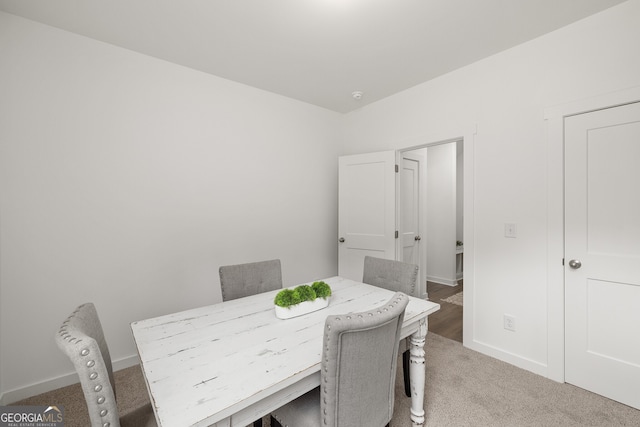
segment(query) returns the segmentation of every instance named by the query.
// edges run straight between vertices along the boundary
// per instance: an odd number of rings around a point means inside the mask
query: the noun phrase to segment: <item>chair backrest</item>
[[[99,318],[95,307],[91,302],[81,305],[63,322],[55,337],[57,345],[71,360],[79,377],[87,405],[92,427],[107,425],[114,427],[119,427],[120,423],[115,394],[115,386],[110,355]]]
[[[281,264],[279,259],[266,261],[219,267],[219,271],[223,302],[226,301],[282,288],[282,283]]]
[[[365,312],[328,316],[325,323],[322,356],[320,413],[323,418],[323,424],[329,427],[344,426],[383,426],[389,423],[393,414],[395,379],[399,337],[408,300],[408,296],[398,291],[387,303],[373,310]]]
[[[411,296],[420,297],[420,290],[417,285],[418,267],[419,266],[398,261],[365,256],[364,260],[363,277],[363,283],[384,288],[393,291],[399,291]]]

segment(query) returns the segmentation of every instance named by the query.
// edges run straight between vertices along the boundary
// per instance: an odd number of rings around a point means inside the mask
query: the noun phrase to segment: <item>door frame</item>
[[[546,124],[547,178],[547,323],[547,377],[559,382],[565,382],[565,353],[564,349],[565,335],[564,308],[565,304],[564,261],[564,144],[564,118],[570,116],[615,107],[640,101],[640,86],[630,88],[564,104],[546,108],[543,113]]]
[[[403,152],[459,141],[463,142],[463,170],[464,174],[463,181],[463,223],[464,245],[465,254],[463,258],[464,283],[463,306],[463,346],[475,349],[474,339],[475,335],[473,326],[474,312],[475,254],[475,241],[474,192],[475,188],[474,155],[475,140],[477,136],[477,125],[467,127],[461,132],[452,132],[447,135],[431,135],[398,142],[397,146],[404,147],[397,150],[397,159],[401,158]],[[396,260],[398,255],[399,242],[396,242]],[[400,203],[396,192],[397,201],[396,206]],[[427,238],[423,233],[423,241]]]

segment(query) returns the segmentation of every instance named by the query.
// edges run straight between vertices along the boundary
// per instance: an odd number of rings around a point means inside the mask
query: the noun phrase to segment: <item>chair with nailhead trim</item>
[[[384,288],[393,291],[399,291],[411,296],[421,298],[420,291],[417,285],[418,267],[419,266],[398,261],[365,256],[364,260],[363,277],[363,283]],[[403,356],[403,373],[405,393],[407,397],[411,397],[410,378],[409,374],[410,356],[409,350],[410,346],[409,337],[400,342],[399,347],[399,351]]]
[[[328,316],[325,323],[321,365],[321,386],[307,393],[273,412],[272,416],[280,427],[310,427],[314,426],[341,427],[363,426],[372,427],[388,426],[393,414],[395,378],[399,338],[408,296],[398,291],[387,303],[373,310],[364,312]]]
[[[98,315],[94,305],[90,303],[81,304],[63,323],[55,336],[58,347],[69,357],[78,374],[87,405],[92,427],[103,427],[138,426],[153,427],[157,424],[150,404],[133,412],[131,416],[120,418],[117,406],[115,392],[115,385],[110,355]]]

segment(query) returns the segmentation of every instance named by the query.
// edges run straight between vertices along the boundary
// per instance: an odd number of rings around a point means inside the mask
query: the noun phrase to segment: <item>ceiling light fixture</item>
[[[361,91],[355,91],[353,92],[352,93],[352,97],[356,100],[360,100],[362,98],[363,94],[363,92]]]

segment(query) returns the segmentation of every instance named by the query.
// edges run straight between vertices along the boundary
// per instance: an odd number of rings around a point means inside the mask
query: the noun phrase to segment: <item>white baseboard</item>
[[[73,384],[80,382],[76,371],[51,379],[46,380],[20,388],[4,392],[0,397],[0,405],[4,406],[23,399]],[[139,359],[137,355],[132,355],[113,362],[113,370],[116,371],[130,367],[139,364]]]
[[[517,355],[477,341],[473,341],[470,343],[465,343],[465,346],[472,350],[479,352],[486,355],[505,362],[525,370],[529,371],[547,378],[548,376],[548,366],[545,364]]]
[[[457,286],[457,280],[433,276],[427,276],[427,281],[449,286]]]

